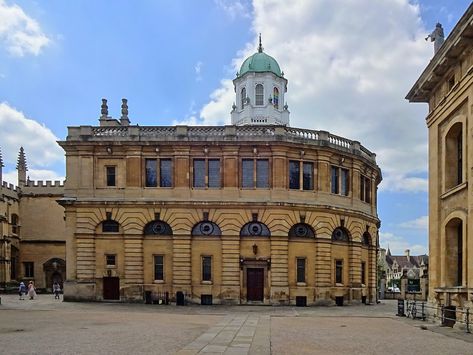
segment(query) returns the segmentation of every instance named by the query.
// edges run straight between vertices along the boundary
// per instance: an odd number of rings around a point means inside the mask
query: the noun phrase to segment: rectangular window
[[[269,188],[269,159],[242,159],[242,182],[241,184],[242,188]]]
[[[292,189],[300,189],[300,162],[291,160],[290,162],[289,160],[289,188]]]
[[[145,159],[145,167],[146,177],[145,186],[148,187],[157,187],[157,160],[155,159]]]
[[[24,267],[24,277],[31,278],[35,277],[34,276],[34,263],[32,262],[25,262],[23,263]]]
[[[160,187],[172,187],[173,176],[172,173],[172,160],[170,159],[160,159]]]
[[[366,281],[366,264],[367,263],[363,262],[361,264],[361,283],[365,285],[367,284]]]
[[[211,260],[213,259],[209,256],[206,256],[202,257],[202,280],[205,281],[210,281],[212,280],[211,265]]]
[[[243,159],[242,162],[242,187],[245,188],[253,188],[254,186],[254,163],[253,159]]]
[[[303,190],[313,190],[314,188],[313,168],[313,163],[308,162],[304,162],[303,165]]]
[[[343,260],[336,260],[335,263],[335,282],[341,284],[343,283]]]
[[[198,188],[221,188],[220,163],[220,159],[194,159],[193,164],[193,187]]]
[[[262,106],[264,103],[264,88],[262,84],[257,84],[255,88],[255,104],[259,106]]]
[[[345,169],[341,168],[341,176],[340,174],[341,181],[340,194],[346,196],[348,196],[349,192],[349,173],[348,169]]]
[[[338,194],[339,192],[339,168],[337,167],[332,166],[331,169],[331,192],[334,194]]]
[[[297,258],[297,282],[304,283],[306,280],[305,269],[306,259],[304,258]]]
[[[360,177],[360,199],[365,202],[370,203],[371,201],[371,182],[369,178],[362,175]]]
[[[109,266],[116,266],[116,255],[111,254],[107,254],[106,257],[106,265]]]
[[[205,160],[203,159],[194,159],[193,164],[193,186],[197,188],[204,188],[205,186],[205,174],[206,176],[205,167]]]
[[[269,161],[266,159],[257,159],[256,162],[256,187],[259,188],[268,188],[269,186]]]
[[[335,194],[340,194],[348,197],[349,191],[349,169],[340,168],[332,165],[331,170],[331,192]]]
[[[220,160],[218,159],[209,159],[208,162],[208,187],[211,188],[220,188],[221,186],[220,162]]]
[[[107,186],[116,186],[116,167],[114,166],[107,166],[106,169],[106,178]]]
[[[163,281],[164,279],[164,256],[162,255],[157,255],[155,256],[154,257],[154,280]]]

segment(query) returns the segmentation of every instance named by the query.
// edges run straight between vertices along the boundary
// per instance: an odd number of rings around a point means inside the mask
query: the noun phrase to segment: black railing
[[[168,305],[170,301],[169,292],[163,292],[145,291],[144,294],[144,299],[146,304],[159,304]]]
[[[443,305],[437,306],[430,306],[427,302],[413,301],[406,300],[406,314],[400,314],[404,308],[398,306],[398,316],[405,316],[414,319],[419,319],[423,321],[429,320],[439,322],[443,326],[453,327],[456,322],[464,325],[466,333],[470,333],[473,325],[473,320],[471,316],[469,308],[461,308],[453,306],[447,306]],[[398,300],[398,302],[405,302],[402,300]]]

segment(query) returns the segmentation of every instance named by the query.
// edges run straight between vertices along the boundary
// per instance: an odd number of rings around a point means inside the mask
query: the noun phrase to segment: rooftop
[[[69,127],[66,141],[60,142],[62,146],[75,142],[122,142],[126,141],[133,142],[151,142],[155,143],[162,142],[213,142],[217,141],[232,142],[245,142],[249,141],[260,142],[286,142],[306,144],[310,146],[320,146],[332,148],[347,153],[356,155],[372,164],[376,165],[376,154],[363,147],[358,141],[353,141],[327,132],[283,126],[259,126],[255,125],[249,126],[237,126],[233,125],[221,126],[137,126],[91,126]]]

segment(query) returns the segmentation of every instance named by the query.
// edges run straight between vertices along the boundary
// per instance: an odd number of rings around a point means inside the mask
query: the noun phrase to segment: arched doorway
[[[45,289],[52,289],[53,282],[58,282],[63,290],[63,283],[66,272],[66,268],[65,261],[59,258],[52,258],[43,264],[43,268],[45,277]]]

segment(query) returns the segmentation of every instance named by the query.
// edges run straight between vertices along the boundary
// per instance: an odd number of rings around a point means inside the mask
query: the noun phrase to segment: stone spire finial
[[[128,116],[128,106],[127,101],[129,101],[125,98],[122,98],[121,113],[121,115],[120,122],[122,126],[128,126],[130,123]]]
[[[4,166],[1,150],[0,148],[0,185],[2,184],[3,180],[3,174],[2,176],[3,171],[2,169]]]
[[[107,118],[108,116],[108,110],[107,99],[102,98],[101,113],[101,118]]]
[[[259,53],[263,52],[263,48],[264,49],[262,45],[261,34],[260,32],[259,37],[259,42],[258,51]]]
[[[26,180],[26,172],[28,169],[26,161],[25,153],[24,152],[24,148],[21,146],[20,148],[16,167],[18,171],[18,186],[21,187],[25,186]]]

